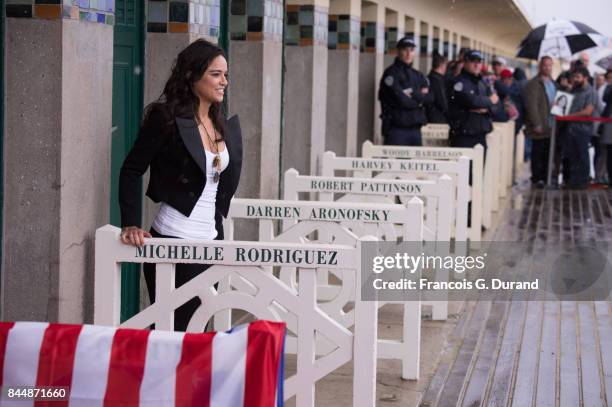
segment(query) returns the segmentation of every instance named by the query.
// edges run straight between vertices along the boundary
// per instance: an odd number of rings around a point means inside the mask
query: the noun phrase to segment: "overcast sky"
[[[568,19],[585,23],[606,36],[612,37],[612,0],[515,0],[515,2],[521,4],[534,26],[541,25],[554,18],[559,19]]]

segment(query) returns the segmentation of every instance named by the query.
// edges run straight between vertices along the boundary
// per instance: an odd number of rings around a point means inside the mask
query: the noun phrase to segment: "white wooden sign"
[[[421,128],[422,140],[423,146],[432,147],[449,147],[449,126],[446,124],[427,124]]]

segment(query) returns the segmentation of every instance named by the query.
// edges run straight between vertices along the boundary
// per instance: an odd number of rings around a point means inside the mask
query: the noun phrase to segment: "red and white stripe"
[[[29,322],[0,323],[0,386],[69,386],[69,399],[61,403],[54,402],[53,406],[110,406],[120,404],[155,406],[189,406],[194,405],[210,407],[275,406],[277,397],[282,391],[282,381],[278,372],[282,370],[285,327],[283,323],[258,321],[238,327],[227,333],[185,333],[115,328],[87,325],[72,325]],[[40,401],[10,400],[3,395],[0,406],[46,405]]]

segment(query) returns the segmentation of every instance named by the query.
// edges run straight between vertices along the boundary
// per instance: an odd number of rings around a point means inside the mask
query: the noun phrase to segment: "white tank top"
[[[215,154],[206,150],[206,183],[202,193],[189,217],[184,215],[166,203],[162,203],[159,211],[152,225],[155,230],[163,235],[172,237],[211,240],[215,239],[217,235],[217,231],[215,227],[215,206],[217,189],[219,183],[214,183],[214,177],[216,170],[213,169],[212,164]],[[226,147],[220,154],[221,158],[221,171],[225,170],[229,163],[229,154]]]

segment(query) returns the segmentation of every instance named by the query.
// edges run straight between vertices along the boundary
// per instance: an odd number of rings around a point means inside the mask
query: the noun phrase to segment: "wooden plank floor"
[[[438,365],[420,404],[424,407],[483,406],[538,406],[612,406],[612,305],[608,297],[608,301],[468,301],[458,326],[464,327],[451,332],[441,358],[452,362]],[[513,189],[509,204],[491,241],[517,241],[528,242],[534,251],[548,243],[559,242],[590,242],[612,240],[612,190],[567,191],[563,190],[530,190],[526,184]]]

